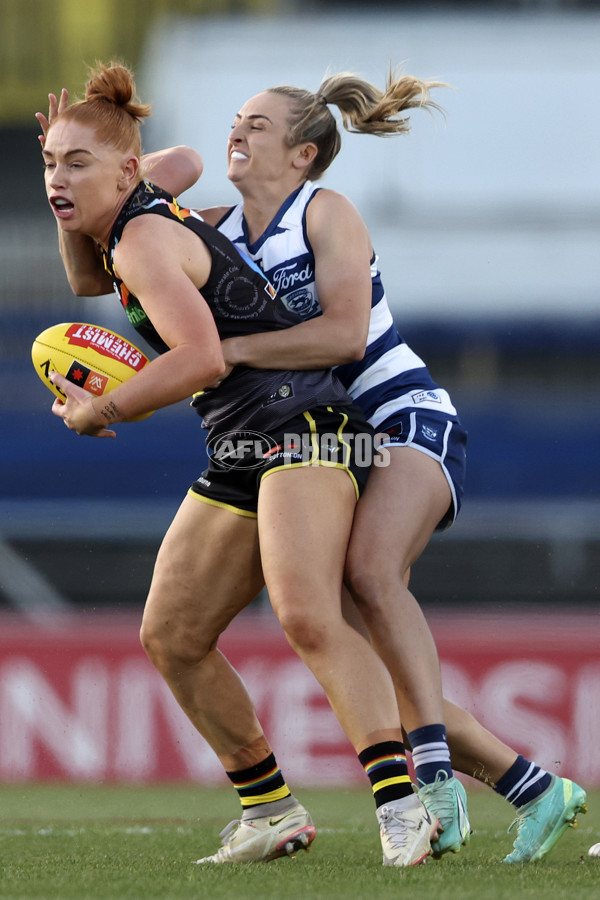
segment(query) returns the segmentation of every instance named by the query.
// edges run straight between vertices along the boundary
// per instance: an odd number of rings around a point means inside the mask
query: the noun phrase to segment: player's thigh
[[[452,502],[452,498],[448,482],[440,464],[437,460],[414,448],[397,446],[388,448],[389,462],[388,466],[373,466],[365,489],[357,505],[349,548],[348,561],[349,569],[368,562],[372,568],[387,569],[393,565],[401,574],[419,557]]]
[[[203,641],[214,640],[241,609],[245,608],[262,587],[263,582],[258,543],[256,519],[237,515],[229,510],[207,504],[189,495],[184,499],[165,536],[158,553],[150,590],[144,614],[145,623],[176,622],[180,630],[202,635]]]
[[[277,613],[300,602],[305,613],[312,606],[322,606],[333,600],[339,615],[342,576],[356,500],[355,484],[344,470],[328,467],[309,466],[294,468],[284,468],[270,473],[261,483],[258,510],[259,536],[263,569],[271,600]]]

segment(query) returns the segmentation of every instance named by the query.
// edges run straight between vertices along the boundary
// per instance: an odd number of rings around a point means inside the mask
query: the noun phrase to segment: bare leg
[[[401,739],[397,706],[389,674],[366,640],[346,623],[341,614],[341,588],[345,556],[355,502],[353,484],[344,472],[330,468],[307,467],[274,472],[263,480],[259,497],[259,535],[264,573],[272,605],[291,645],[305,662],[323,687],[341,725],[357,752],[379,741]]]
[[[381,527],[381,514],[376,514],[380,527],[370,534],[369,527],[373,527],[369,509],[365,517],[363,504],[383,503],[381,489],[389,496],[389,484],[397,479],[396,470],[400,464],[417,485],[420,496],[427,482],[418,473],[419,466],[429,473],[442,472],[437,462],[410,448],[394,448],[390,454],[392,462],[390,469],[374,469],[357,509],[349,565],[349,572],[354,571],[358,588],[365,586],[363,602],[359,594],[360,612],[347,591],[344,597],[344,616],[362,635],[370,635],[365,619],[379,636],[378,650],[384,654],[395,680],[403,725],[409,730],[427,722],[445,722],[453,768],[492,786],[515,762],[517,753],[484,728],[470,713],[443,697],[442,711],[438,702],[439,665],[434,643],[427,622],[408,586],[411,563],[415,561],[446,508],[444,496],[449,500],[449,491],[444,479],[435,513],[420,535],[411,505],[407,504],[401,478],[399,499],[389,499],[384,508],[389,512],[393,504],[402,518],[411,519],[410,532],[418,531],[410,553],[402,552],[406,539],[402,530],[398,536],[392,520]],[[383,536],[387,533],[395,547],[387,545],[390,559],[399,564],[394,570],[377,549],[375,561],[367,550],[363,553],[360,541],[354,542],[355,535],[371,541],[369,546],[373,549],[372,533]],[[428,682],[435,687],[435,691],[423,691]],[[395,604],[390,591],[398,592]],[[385,626],[385,615],[391,616]],[[373,568],[381,573],[377,577]]]
[[[178,702],[194,725],[215,751],[227,771],[243,769],[263,760],[270,752],[252,703],[240,678],[216,646],[218,637],[236,615],[256,596],[263,583],[257,540],[256,520],[240,516],[186,496],[164,539],[158,555],[141,628],[141,639],[148,656],[167,682]]]
[[[453,770],[472,776],[483,783],[493,787],[500,777],[507,772],[517,758],[517,753],[481,725],[470,713],[444,697],[443,701],[444,717],[448,742],[450,749]],[[345,590],[343,606],[345,619],[360,633],[368,637],[368,630],[350,594]],[[405,733],[405,742],[409,748],[408,740]]]
[[[518,754],[481,725],[469,712],[444,698],[444,708],[448,743],[450,747],[453,768],[462,773],[472,776],[483,783],[493,787],[500,777],[505,774],[517,759]]]
[[[374,645],[392,676],[396,689],[401,718],[407,732],[430,723],[444,723],[440,668],[436,647],[422,610],[404,582],[405,575],[426,546],[436,526],[450,506],[451,496],[447,482],[438,462],[413,448],[393,448],[390,452],[390,466],[373,468],[365,491],[358,504],[348,554],[346,579],[358,607],[366,623]]]

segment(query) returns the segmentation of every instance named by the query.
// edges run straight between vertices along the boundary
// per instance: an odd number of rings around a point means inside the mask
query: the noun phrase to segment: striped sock
[[[393,741],[386,741],[370,746],[358,754],[358,759],[363,766],[371,784],[377,808],[394,801],[413,794],[412,784],[408,771],[404,746],[401,742]]]
[[[272,803],[290,797],[291,793],[284,779],[273,752],[264,761],[246,769],[226,773],[233,784],[240,798],[243,810]]]
[[[418,785],[421,786],[434,783],[438,773],[444,773],[447,779],[454,777],[450,759],[450,754],[446,738],[446,732],[444,724],[433,724],[413,730],[407,735],[412,751],[412,760]]]
[[[552,779],[550,774],[534,763],[519,755],[516,761],[494,786],[494,790],[515,806],[519,808],[535,799],[549,787]]]

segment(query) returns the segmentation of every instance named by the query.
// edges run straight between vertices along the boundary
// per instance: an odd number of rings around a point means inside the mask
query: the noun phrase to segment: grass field
[[[588,797],[588,814],[580,817],[579,828],[569,829],[549,857],[539,863],[505,867],[500,860],[512,847],[512,837],[506,833],[512,818],[508,804],[487,790],[469,791],[473,836],[470,844],[461,854],[406,870],[383,868],[373,806],[367,791],[300,790],[297,795],[312,812],[318,831],[311,853],[301,853],[295,860],[281,859],[265,865],[196,867],[192,861],[217,849],[220,830],[238,814],[237,802],[229,789],[207,789],[186,785],[141,787],[0,785],[0,896],[5,900],[176,900],[211,898],[311,900],[317,898],[434,898],[457,900],[515,898],[600,898],[600,860],[587,857],[588,846],[600,840],[600,792]]]

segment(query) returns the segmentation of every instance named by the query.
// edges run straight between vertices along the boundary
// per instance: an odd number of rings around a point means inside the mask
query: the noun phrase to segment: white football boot
[[[299,850],[308,850],[316,834],[316,830],[310,815],[299,802],[293,808],[279,814],[275,813],[271,815],[232,821],[221,833],[222,845],[214,855],[196,860],[196,864],[267,862],[286,855],[293,858]]]
[[[439,824],[437,818],[430,814],[417,795],[394,801],[377,809],[383,855],[383,865],[403,867],[417,865],[423,862],[432,852],[431,842],[436,836]]]

